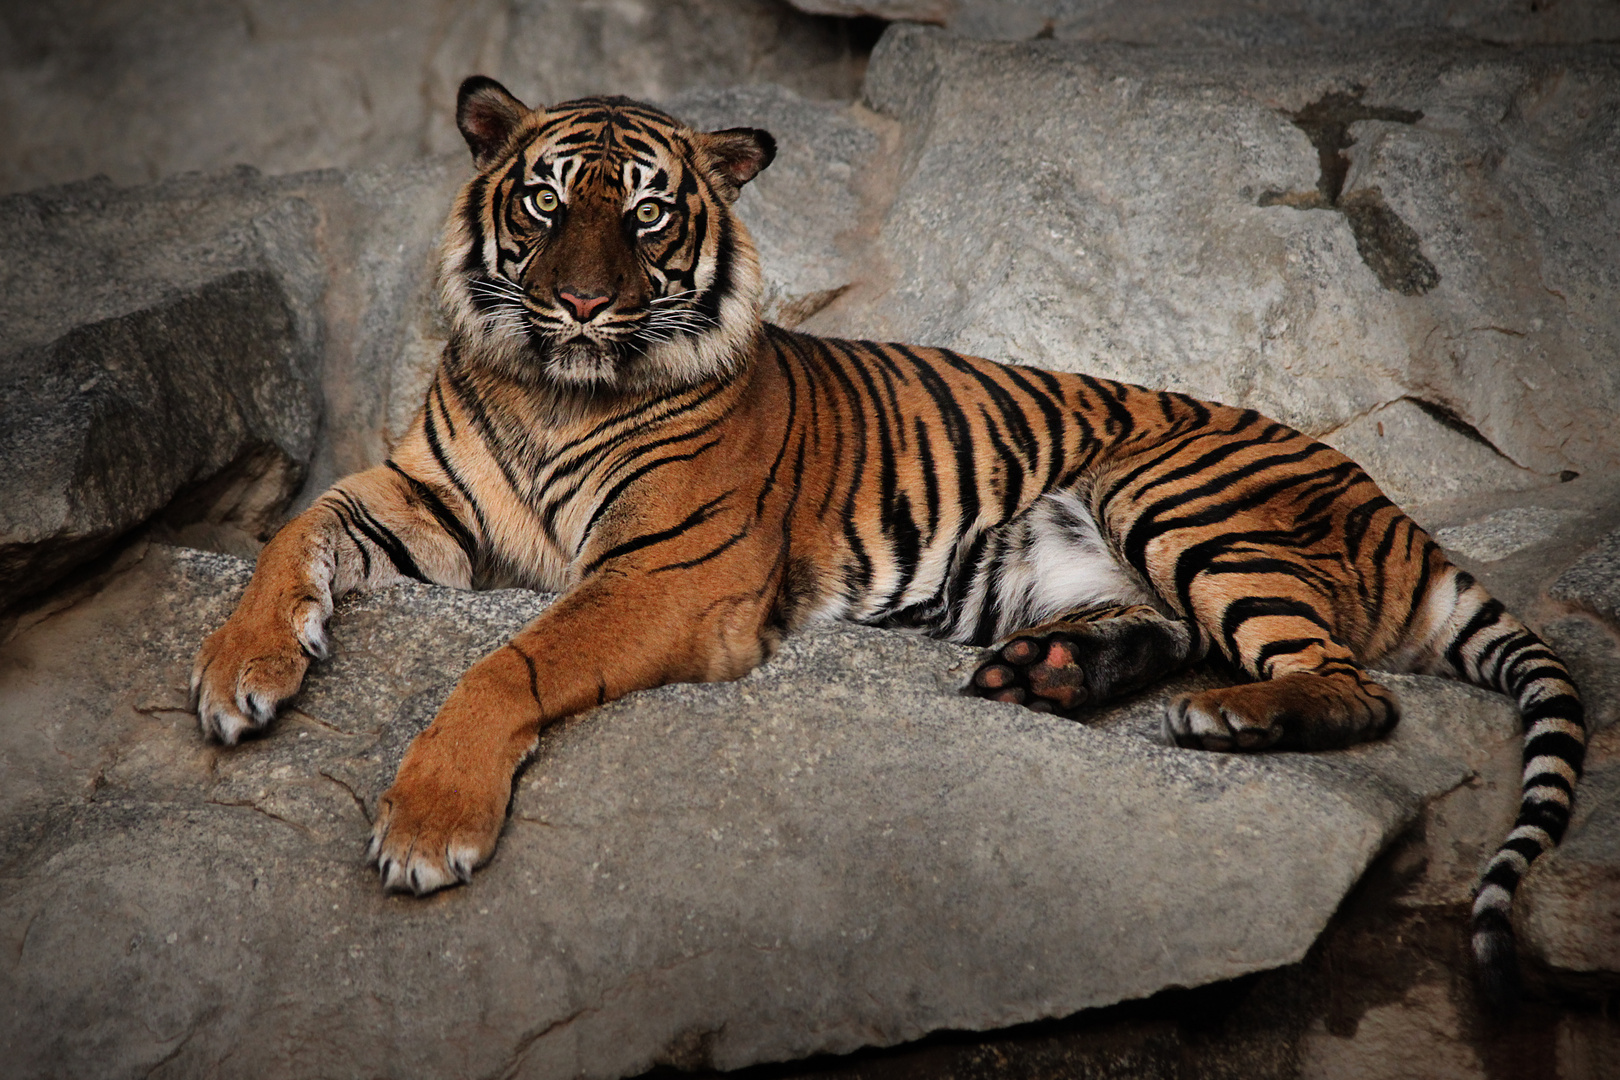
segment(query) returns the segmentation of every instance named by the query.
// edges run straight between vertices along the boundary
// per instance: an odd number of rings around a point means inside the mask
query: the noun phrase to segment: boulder
[[[905,633],[838,626],[795,636],[772,662],[735,684],[665,687],[614,703],[552,728],[517,786],[501,849],[470,885],[424,899],[384,895],[359,858],[376,796],[461,669],[544,608],[545,598],[518,591],[472,594],[412,584],[341,603],[333,628],[338,651],[264,737],[230,750],[203,744],[184,700],[190,656],[246,583],[248,565],[226,556],[156,546],[99,594],[30,627],[0,650],[8,687],[0,713],[0,911],[10,962],[0,968],[0,1044],[15,1075],[123,1075],[152,1068],[249,1076],[320,1072],[619,1077],[659,1065],[726,1068],[909,1040],[939,1028],[991,1029],[1299,961],[1368,862],[1432,798],[1461,784],[1479,747],[1513,743],[1517,723],[1503,698],[1431,678],[1393,677],[1407,716],[1390,741],[1337,754],[1230,756],[1167,748],[1156,741],[1167,689],[1153,690],[1082,725],[957,695],[971,652]]]
[[[320,413],[318,390],[319,302],[323,286],[309,259],[315,217],[307,201],[242,172],[204,183],[189,177],[135,195],[98,182],[0,200],[0,381],[0,459],[7,463],[0,502],[0,608],[45,588],[183,494],[182,518],[232,523],[245,533],[259,533],[298,487],[313,452]]]
[[[251,170],[173,179],[129,190],[98,181],[0,199],[0,385],[0,457],[8,466],[0,512],[0,607],[52,585],[62,574],[161,512],[174,535],[249,555],[281,520],[292,498],[306,483],[317,493],[338,476],[376,461],[415,407],[443,340],[431,301],[432,257],[443,216],[459,176],[442,160],[365,173],[266,178]]]
[[[873,52],[863,100],[902,127],[900,171],[861,284],[807,324],[807,329],[936,344],[998,358],[1122,379],[1256,408],[1369,459],[1373,472],[1410,501],[1538,485],[1620,465],[1620,432],[1606,420],[1619,410],[1620,240],[1602,192],[1620,165],[1609,119],[1620,106],[1620,65],[1611,49],[1581,46],[1514,53],[1461,42],[1361,48],[1145,49],[1062,41],[1014,43],[968,40],[922,26],[895,24]]]
[[[779,86],[757,86],[689,91],[664,103],[673,115],[701,131],[743,126],[767,129],[777,141],[777,154],[771,165],[743,190],[736,207],[758,248],[766,284],[766,318],[781,325],[794,326],[827,307],[869,271],[864,263],[882,197],[886,155],[895,149],[897,126],[858,108],[807,99]]]
[[[54,342],[0,357],[0,460],[7,462],[0,500],[0,608],[51,585],[68,570],[100,553],[185,491],[186,500],[201,507],[198,516],[238,523],[257,534],[296,490],[313,447],[319,409],[286,296],[270,274],[240,270],[166,303],[77,328]]]
[[[1563,525],[1581,516],[1577,510],[1537,506],[1518,506],[1495,511],[1476,521],[1439,529],[1434,532],[1434,538],[1447,552],[1480,562],[1495,562],[1551,540]]]

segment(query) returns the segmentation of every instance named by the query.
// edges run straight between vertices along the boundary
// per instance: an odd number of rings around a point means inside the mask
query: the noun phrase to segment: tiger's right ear
[[[476,164],[481,168],[492,162],[506,146],[515,129],[531,111],[496,80],[478,74],[463,81],[458,94],[456,117],[457,125],[472,152]]]

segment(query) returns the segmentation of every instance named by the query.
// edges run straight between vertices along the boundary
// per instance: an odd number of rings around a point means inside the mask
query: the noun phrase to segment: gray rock
[[[1492,0],[1403,0],[1374,0],[1348,4],[1332,0],[1180,0],[1174,3],[1145,4],[1119,0],[793,0],[803,10],[827,14],[866,15],[939,24],[962,36],[1007,40],[1044,37],[1141,45],[1247,47],[1259,44],[1338,44],[1348,39],[1397,40],[1458,34],[1498,43],[1606,42],[1620,36],[1620,13],[1600,0],[1551,4],[1518,4]]]
[[[188,506],[176,510],[183,517],[234,522],[249,533],[262,533],[298,487],[315,442],[319,403],[286,294],[268,272],[238,271],[167,303],[80,327],[53,342],[0,356],[0,460],[6,463],[0,496],[0,608],[47,588],[75,565],[94,557],[183,493]]]
[[[326,271],[321,379],[327,422],[304,489],[294,507],[306,505],[340,477],[378,463],[417,410],[448,335],[437,305],[436,279],[437,253],[443,225],[457,190],[473,173],[465,147],[454,153],[398,166],[287,178],[287,182],[336,180],[317,200],[326,228],[306,253]]]
[[[385,170],[265,178],[251,170],[175,179],[133,190],[92,183],[0,199],[0,378],[8,388],[0,417],[0,455],[13,486],[0,501],[0,606],[41,587],[161,510],[175,536],[249,554],[272,530],[303,483],[316,495],[339,476],[376,462],[415,409],[444,339],[431,298],[433,251],[455,186],[469,170],[458,157]]]
[[[519,592],[472,594],[412,585],[341,604],[333,626],[339,657],[318,671],[267,736],[230,751],[202,744],[183,700],[193,648],[227,613],[248,573],[236,559],[154,546],[137,567],[82,603],[32,626],[0,650],[9,688],[0,712],[0,926],[11,927],[0,977],[0,1044],[15,1075],[124,1075],[161,1066],[175,1074],[286,1075],[317,1059],[323,1072],[619,1077],[659,1064],[726,1067],[904,1041],[936,1029],[997,1027],[1290,963],[1302,956],[1368,862],[1432,798],[1461,783],[1478,748],[1511,742],[1517,724],[1502,698],[1438,680],[1391,676],[1408,714],[1391,741],[1338,754],[1235,757],[1169,749],[1152,740],[1166,692],[1148,693],[1082,726],[956,695],[970,652],[909,634],[839,627],[796,636],[772,663],[733,685],[673,686],[634,696],[552,728],[518,785],[499,855],[470,885],[424,900],[383,896],[359,858],[373,801],[462,668],[541,610],[545,599]]]
[[[1447,551],[1481,562],[1497,561],[1551,539],[1562,525],[1581,516],[1577,511],[1535,506],[1507,508],[1465,525],[1438,529],[1433,536]]]
[[[1521,888],[1521,900],[1514,924],[1526,949],[1556,981],[1568,988],[1602,992],[1620,987],[1620,762],[1611,760],[1590,769],[1583,779],[1575,816],[1563,845],[1534,865]]]
[[[658,99],[696,86],[775,81],[816,97],[852,98],[860,81],[863,52],[843,23],[802,14],[780,0],[623,0],[582,6],[569,0],[350,0],[340,3],[284,2],[229,8],[183,0],[73,0],[65,4],[0,6],[0,126],[8,152],[0,162],[0,192],[12,192],[105,174],[121,184],[139,184],[189,170],[216,171],[242,162],[272,173],[403,164],[424,156],[465,151],[453,120],[456,87],[470,73],[499,77],[533,105],[598,93]]]
[[[836,16],[845,18],[866,17],[888,20],[905,20],[946,26],[963,6],[960,0],[792,0],[793,5],[801,10],[815,14]]]
[[[1444,421],[1412,399],[1399,398],[1320,436],[1323,441],[1354,459],[1368,471],[1392,500],[1404,506],[1453,497],[1534,489],[1547,485],[1549,477],[1518,466],[1481,438]],[[1489,525],[1455,527],[1441,543],[1475,559],[1474,550],[1503,551],[1496,559],[1519,549],[1506,546],[1506,535],[1494,521]],[[1515,538],[1530,535],[1522,528],[1512,534]],[[1513,523],[1519,523],[1522,513],[1514,511]],[[1487,533],[1497,539],[1485,541]]]
[[[664,103],[673,114],[699,130],[743,126],[768,129],[777,141],[777,155],[771,166],[745,188],[736,206],[758,247],[766,282],[766,318],[792,327],[826,307],[868,271],[863,262],[875,216],[872,197],[873,180],[884,172],[882,151],[893,146],[895,127],[864,110],[807,100],[782,87],[760,86],[689,92]]]
[[[1476,1046],[1471,1045],[1470,1016],[1445,983],[1425,983],[1411,988],[1394,1000],[1377,1003],[1360,1015],[1350,1032],[1331,1032],[1320,1022],[1307,1032],[1299,1048],[1298,1075],[1324,1080],[1401,1080],[1418,1076],[1456,1080],[1490,1076]]]
[[[1570,472],[1612,472],[1620,462],[1620,370],[1611,361],[1620,349],[1620,242],[1599,192],[1620,169],[1620,141],[1607,118],[1620,106],[1620,69],[1612,50],[1594,47],[1511,53],[1461,42],[1354,49],[1147,50],[1069,42],[1002,43],[964,40],[927,28],[896,23],[875,50],[864,91],[867,104],[903,125],[901,174],[863,283],[806,327],[923,343],[1132,381],[1258,408],[1313,435],[1327,436],[1403,398],[1422,402],[1458,430],[1472,432],[1506,461],[1508,488]],[[1434,458],[1426,442],[1400,442],[1390,460]],[[1439,458],[1439,476],[1464,474],[1469,457]],[[1453,494],[1448,485],[1412,484],[1417,499]]]
[[[1607,536],[1594,548],[1584,555],[1555,581],[1548,594],[1555,599],[1572,603],[1595,613],[1614,624],[1620,624],[1620,529]]]

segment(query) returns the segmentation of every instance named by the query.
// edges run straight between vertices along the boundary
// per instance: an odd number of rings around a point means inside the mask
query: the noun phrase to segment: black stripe
[[[957,503],[962,510],[958,528],[958,542],[975,523],[981,507],[977,486],[977,472],[973,458],[975,441],[970,427],[946,381],[917,353],[906,346],[896,345],[895,349],[913,364],[921,385],[935,405],[941,425],[953,450],[957,475]]]
[[[457,490],[463,500],[471,511],[481,536],[489,537],[489,530],[480,505],[451,462],[439,437],[437,426],[430,411],[424,411],[424,432],[430,451],[441,470]]]
[[[528,671],[530,692],[537,705],[540,705],[542,712],[542,720],[544,717],[544,707],[538,692],[538,679],[537,668],[533,658],[519,648],[512,642],[508,642],[505,647],[516,653],[523,661]]]
[[[1523,750],[1523,760],[1527,763],[1533,758],[1543,756],[1555,756],[1569,764],[1578,772],[1584,757],[1585,747],[1584,740],[1563,732],[1545,732],[1526,740]]]
[[[690,529],[712,518],[723,502],[735,493],[733,488],[693,511],[681,522],[669,528],[642,535],[616,545],[589,562],[581,571],[581,577],[587,576],[605,563],[617,558],[678,537]]]
[[[924,495],[927,512],[927,542],[932,543],[939,530],[940,495],[935,472],[935,460],[926,424],[920,417],[915,419],[916,454],[924,485]]]
[[[741,529],[704,554],[688,560],[659,566],[647,571],[650,574],[674,570],[690,569],[714,559],[747,536],[750,531],[750,526],[746,524]]]
[[[614,484],[602,498],[596,509],[588,520],[582,534],[582,542],[589,537],[597,522],[627,488],[647,474],[662,466],[676,462],[693,460],[705,452],[720,444],[721,440],[717,438],[701,445],[688,454],[674,454],[645,463]]]
[[[1284,597],[1242,597],[1229,604],[1222,615],[1221,632],[1227,656],[1235,662],[1240,662],[1242,658],[1235,638],[1243,624],[1253,619],[1267,617],[1289,617],[1301,619],[1321,628],[1325,639],[1333,640],[1332,629],[1315,607],[1301,601]]]
[[[375,518],[365,506],[353,497],[343,493],[349,510],[354,516],[354,524],[384,552],[400,574],[425,583],[427,579],[421,572],[405,545],[394,532]]]
[[[1145,549],[1152,540],[1179,528],[1193,528],[1230,521],[1243,512],[1272,502],[1285,490],[1311,481],[1321,472],[1300,474],[1285,469],[1281,478],[1261,487],[1240,491],[1235,498],[1180,517],[1165,517],[1169,512],[1201,499],[1222,493],[1255,473],[1282,466],[1297,464],[1325,449],[1317,443],[1295,453],[1267,458],[1240,467],[1194,488],[1164,497],[1140,514],[1127,531],[1122,547],[1127,561],[1140,568],[1145,566]]]
[[[1320,638],[1292,638],[1269,642],[1256,654],[1254,665],[1263,677],[1269,678],[1269,662],[1279,656],[1300,653],[1314,646],[1320,646],[1324,644]],[[1332,665],[1324,665],[1322,671]]]
[[[371,560],[365,545],[355,533],[351,526],[346,512],[339,508],[333,507],[333,511],[338,520],[340,525],[359,552],[362,559],[362,581],[369,581],[371,570]]]
[[[456,543],[468,561],[469,569],[476,563],[477,545],[471,533],[427,484],[407,473],[390,458],[384,464],[404,479],[416,497],[425,504],[440,526]]]

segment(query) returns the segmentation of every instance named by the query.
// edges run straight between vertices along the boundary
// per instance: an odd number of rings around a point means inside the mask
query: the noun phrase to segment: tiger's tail
[[[1450,567],[1455,602],[1438,645],[1442,662],[1456,676],[1475,685],[1504,693],[1516,701],[1524,730],[1522,796],[1515,825],[1487,865],[1477,884],[1472,914],[1472,945],[1487,999],[1499,1005],[1511,1002],[1518,994],[1518,968],[1510,913],[1515,891],[1534,860],[1560,842],[1569,823],[1575,787],[1581,773],[1587,736],[1583,703],[1565,664],[1540,638],[1509,612],[1467,573]],[[1447,592],[1443,577],[1436,587]]]

